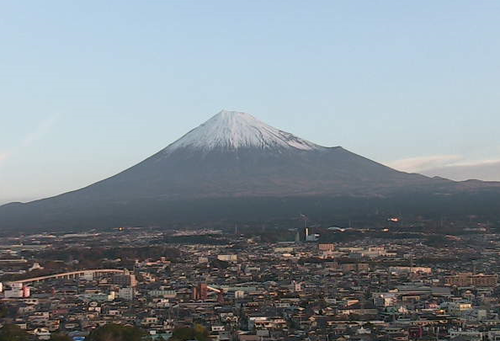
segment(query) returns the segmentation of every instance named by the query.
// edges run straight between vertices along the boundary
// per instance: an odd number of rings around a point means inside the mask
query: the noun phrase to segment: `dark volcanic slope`
[[[247,114],[232,112],[221,112],[206,123],[190,132],[170,146],[128,170],[85,188],[58,196],[26,204],[11,204],[0,207],[0,227],[6,229],[15,228],[115,226],[125,224],[166,224],[170,217],[186,221],[200,212],[211,212],[207,219],[222,219],[229,216],[226,198],[243,199],[301,197],[305,198],[358,197],[371,198],[418,193],[454,192],[467,186],[443,179],[433,179],[420,175],[400,172],[350,152],[340,147],[326,148],[266,125]],[[186,212],[182,209],[195,201],[197,212]],[[209,201],[212,197],[219,201]]]
[[[180,149],[168,154],[161,152],[137,165],[113,177],[66,196],[65,200],[75,196],[85,200],[125,200],[141,198],[162,198],[171,199],[182,198],[260,196],[329,195],[350,195],[369,196],[385,194],[410,187],[449,183],[445,180],[435,180],[419,175],[399,172],[337,147],[311,151],[285,150],[279,152],[264,150],[243,149],[235,150],[213,150],[208,152]]]

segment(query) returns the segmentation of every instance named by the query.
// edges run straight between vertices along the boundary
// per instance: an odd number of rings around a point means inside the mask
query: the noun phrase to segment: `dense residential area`
[[[397,238],[389,232],[387,238],[366,238],[355,241],[326,242],[307,228],[297,232],[295,239],[281,242],[268,242],[260,235],[248,236],[236,230],[230,233],[213,230],[184,231],[167,233],[158,230],[121,229],[110,232],[75,234],[44,234],[2,239],[0,263],[2,276],[0,322],[4,328],[19,327],[32,340],[49,340],[56,335],[64,335],[73,340],[92,340],[92,332],[113,324],[137,328],[143,340],[196,339],[255,341],[279,340],[500,340],[500,291],[498,287],[500,238],[487,232],[458,236],[442,236],[415,238]]]

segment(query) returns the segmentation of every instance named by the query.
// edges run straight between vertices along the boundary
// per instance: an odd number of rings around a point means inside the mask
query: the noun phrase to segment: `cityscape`
[[[385,237],[323,244],[321,235],[297,227],[295,239],[279,242],[266,242],[264,235],[235,231],[205,230],[194,232],[150,230],[123,228],[114,231],[73,234],[35,234],[1,240],[2,323],[19,326],[40,340],[50,340],[52,334],[64,334],[74,340],[85,340],[93,330],[111,323],[137,327],[145,332],[149,340],[168,340],[175,336],[181,326],[188,328],[202,326],[208,340],[398,340],[500,340],[500,294],[497,275],[500,269],[500,236],[487,229],[458,236],[422,234],[411,238],[403,238],[388,230]]]

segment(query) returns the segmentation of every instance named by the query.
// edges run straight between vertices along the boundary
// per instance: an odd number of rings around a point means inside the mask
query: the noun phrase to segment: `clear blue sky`
[[[419,1],[247,0],[226,0],[129,1],[123,0],[0,1],[0,201],[37,198],[84,186],[131,166],[159,150],[222,109],[246,111],[272,125],[323,145],[339,145],[370,158],[410,170],[500,160],[500,1],[462,0]]]

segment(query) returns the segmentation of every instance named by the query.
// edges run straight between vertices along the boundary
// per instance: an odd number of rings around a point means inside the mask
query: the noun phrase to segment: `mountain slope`
[[[125,224],[163,224],[193,202],[205,202],[205,206],[196,204],[199,212],[209,212],[221,220],[228,216],[227,201],[254,198],[252,202],[261,198],[311,198],[346,197],[375,198],[412,193],[433,193],[459,190],[461,185],[445,179],[433,179],[420,175],[400,172],[350,152],[340,147],[323,147],[272,127],[245,113],[222,111],[166,148],[138,164],[110,178],[76,191],[26,204],[11,204],[0,207],[0,227],[7,228],[45,227],[87,227],[103,225],[114,226]],[[186,222],[193,216],[192,212],[184,215]],[[216,206],[215,202],[225,203]],[[211,201],[206,199],[216,199],[220,201]]]
[[[166,148],[135,166],[115,176],[88,187],[76,193],[87,200],[92,199],[126,200],[141,198],[182,198],[252,196],[278,196],[326,194],[331,195],[358,195],[367,196],[385,194],[406,186],[423,185],[434,185],[440,181],[430,179],[421,175],[400,172],[352,153],[340,147],[323,147],[267,125],[246,113],[222,111]]]

